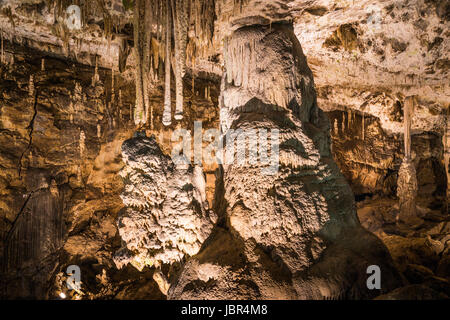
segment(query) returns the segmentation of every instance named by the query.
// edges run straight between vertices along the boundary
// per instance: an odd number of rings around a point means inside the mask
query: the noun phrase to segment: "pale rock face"
[[[352,192],[332,160],[329,149],[328,122],[316,105],[312,76],[292,29],[289,25],[274,24],[270,27],[252,26],[235,31],[230,40],[225,59],[229,63],[226,72],[229,77],[223,87],[223,107],[227,112],[221,112],[222,129],[280,129],[280,169],[275,175],[265,175],[259,165],[240,165],[236,162],[224,166],[222,210],[227,221],[223,228],[217,228],[202,252],[190,259],[169,290],[168,297],[174,299],[241,299],[289,299],[354,298],[372,296],[365,286],[366,267],[372,264],[383,265],[385,276],[395,282],[396,273],[386,250],[376,238],[372,237],[361,228],[355,214]],[[266,90],[256,89],[265,74],[278,74],[280,82],[268,80]],[[250,56],[255,59],[250,66],[245,66]],[[238,49],[246,46],[247,41],[254,48]],[[300,80],[283,83],[283,79],[296,79]],[[275,91],[280,99],[272,95]]]
[[[205,207],[206,200],[205,191],[205,183],[202,169],[189,167],[182,168],[175,166],[171,159],[163,154],[154,138],[136,137],[124,142],[122,149],[122,154],[125,165],[120,173],[125,185],[121,197],[125,206],[119,218],[119,233],[126,246],[115,257],[116,266],[121,267],[129,262],[141,271],[144,266],[167,264],[181,261],[185,255],[190,256],[197,254],[205,240],[209,235],[216,220],[214,213]]]

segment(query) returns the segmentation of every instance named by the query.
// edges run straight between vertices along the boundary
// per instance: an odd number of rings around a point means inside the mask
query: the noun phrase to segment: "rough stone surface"
[[[185,255],[190,256],[197,254],[202,244],[210,234],[217,217],[208,207],[206,199],[205,180],[203,172],[200,167],[185,166],[181,167],[174,164],[169,156],[164,155],[153,137],[136,137],[124,142],[122,149],[122,154],[125,165],[120,174],[124,181],[124,189],[121,195],[125,208],[119,215],[119,232],[126,245],[115,258],[116,264],[120,267],[130,262],[141,271],[144,266],[159,266],[163,264],[170,264],[181,261]]]
[[[351,191],[332,160],[330,152],[327,120],[316,104],[312,76],[298,42],[289,26],[275,24],[270,27],[245,27],[235,31],[228,42],[225,59],[227,65],[220,122],[225,133],[231,129],[280,129],[280,169],[275,175],[265,175],[258,165],[240,165],[236,162],[224,166],[222,212],[225,221],[223,228],[218,228],[200,253],[189,260],[169,290],[169,299],[222,299],[226,298],[263,299],[312,299],[367,298],[373,295],[366,287],[365,276],[367,266],[373,264],[381,265],[388,283],[396,283],[397,274],[387,251],[379,241],[361,228],[357,220]],[[263,79],[273,72],[292,80],[286,84],[282,81],[266,84],[265,90],[258,90]],[[253,58],[254,62],[247,67],[245,62]],[[325,270],[333,270],[332,275]]]

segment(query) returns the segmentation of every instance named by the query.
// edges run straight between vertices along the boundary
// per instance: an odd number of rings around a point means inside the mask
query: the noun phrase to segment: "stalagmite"
[[[168,290],[170,286],[170,284],[167,278],[163,273],[161,270],[154,271],[153,278],[158,285],[158,286],[160,290],[163,294],[167,295]]]
[[[101,138],[101,126],[99,122],[97,125],[97,137],[100,138]]]
[[[398,220],[405,223],[413,224],[421,220],[417,219],[416,207],[416,199],[418,188],[415,166],[411,158],[411,120],[414,110],[414,106],[416,102],[416,98],[413,96],[405,98],[404,109],[404,158],[399,170],[397,185],[397,195],[399,198],[399,211]]]
[[[45,71],[45,60],[43,57],[41,60],[41,71]]]
[[[165,126],[169,126],[171,123],[171,88],[170,84],[171,76],[171,65],[170,61],[171,57],[170,43],[171,35],[171,16],[169,13],[170,7],[168,3],[167,7],[166,20],[165,55],[165,87],[164,104],[164,108],[162,122]]]
[[[205,243],[200,254],[187,260],[168,292],[168,299],[322,299],[343,297],[349,299],[378,294],[366,289],[366,269],[359,266],[382,263],[383,275],[392,279],[396,274],[394,267],[373,248],[381,248],[383,257],[388,254],[387,250],[379,246],[377,237],[358,237],[367,232],[358,224],[353,193],[332,158],[328,142],[324,145],[316,142],[329,137],[329,120],[318,109],[312,73],[307,64],[292,25],[274,23],[272,27],[255,25],[238,28],[231,34],[228,45],[224,49],[225,70],[220,100],[220,125],[224,136],[240,130],[270,133],[270,161],[240,161],[241,155],[246,156],[247,150],[238,148],[237,157],[226,160],[221,170],[223,211],[224,226]],[[226,142],[224,153],[236,154],[236,143]],[[272,272],[274,264],[273,256],[283,271]],[[269,151],[259,145],[259,154],[264,150]],[[239,261],[253,261],[241,265]]]

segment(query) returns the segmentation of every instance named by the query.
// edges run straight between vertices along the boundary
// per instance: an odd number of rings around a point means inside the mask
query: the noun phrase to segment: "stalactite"
[[[0,60],[0,61],[3,65],[5,62],[4,46],[3,31],[0,32],[1,41],[1,45]]]
[[[362,139],[364,142],[365,138],[365,115],[366,114],[362,113]]]
[[[162,121],[165,126],[169,126],[171,123],[171,95],[170,80],[171,66],[170,61],[171,53],[170,49],[171,29],[171,16],[169,12],[170,10],[169,2],[167,6],[166,21],[165,54],[165,85],[164,106],[163,117]]]
[[[101,126],[99,122],[97,125],[97,137],[100,138],[101,138]]]
[[[43,57],[41,60],[41,71],[45,71],[45,60]]]
[[[82,182],[82,174],[81,167],[79,164],[77,167],[77,178],[78,184],[80,184],[81,186]]]
[[[114,69],[112,69],[111,84],[111,100],[113,104],[115,101],[115,73]]]
[[[152,31],[156,23],[156,30],[160,29],[160,9],[164,6],[165,2],[161,0],[136,0],[135,4],[134,21],[134,31],[136,66],[136,97],[135,122],[138,126],[146,123],[149,113],[149,108],[150,102],[149,98],[151,89],[156,78],[154,69],[156,64],[152,61],[159,61],[159,47],[153,40]]]
[[[411,122],[415,104],[415,97],[410,97],[405,98],[404,109],[404,151],[405,153],[404,158],[399,170],[397,185],[397,195],[399,198],[399,211],[398,220],[405,223],[414,224],[421,221],[417,217],[416,204],[416,200],[418,189],[418,185],[416,171],[414,164],[411,157]]]
[[[95,68],[94,75],[92,79],[92,86],[96,86],[96,85],[99,81],[100,80],[98,72],[98,56],[96,56],[95,59]]]
[[[35,93],[34,76],[35,75],[30,75],[29,79],[28,92],[28,93],[30,97],[33,97]]]
[[[153,118],[153,105],[151,105],[150,112],[150,129],[152,130],[154,129]]]
[[[183,96],[183,78],[186,70],[186,50],[187,42],[188,20],[188,0],[171,0],[171,4],[175,44],[175,61],[174,65],[175,69],[174,72],[175,76],[176,104],[175,114],[174,116],[176,120],[181,120],[183,117],[183,105],[184,101]]]
[[[174,119],[182,120],[184,99],[183,94],[183,79],[185,75],[187,61],[191,61],[193,67],[195,63],[195,58],[212,49],[215,15],[215,0],[136,0],[134,6],[134,32],[136,64],[136,99],[135,124],[145,124],[148,119],[150,106],[149,93],[158,79],[158,71],[161,59],[164,63],[165,85],[163,120],[164,125],[171,125],[171,114],[170,80],[172,68],[175,78],[175,106]],[[195,85],[194,74],[192,74],[192,91],[195,92]],[[174,40],[172,50],[172,35]]]
[[[450,196],[450,128],[449,124],[450,118],[450,107],[447,108],[447,113],[445,116],[445,129],[443,137],[444,153],[444,163],[446,171],[447,182],[446,203],[447,208],[447,212],[449,212]]]

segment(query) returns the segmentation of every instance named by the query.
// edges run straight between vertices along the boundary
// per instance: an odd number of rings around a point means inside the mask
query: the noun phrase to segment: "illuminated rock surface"
[[[367,298],[371,296],[366,287],[366,268],[370,265],[381,265],[388,283],[395,286],[396,272],[381,242],[362,229],[357,220],[351,191],[333,161],[329,150],[328,121],[323,113],[317,108],[312,76],[298,42],[289,26],[275,24],[270,27],[244,27],[234,32],[229,41],[225,59],[227,64],[223,96],[225,112],[221,112],[221,124],[226,129],[280,129],[280,168],[272,175],[263,174],[262,166],[241,166],[235,162],[223,168],[224,191],[221,210],[226,221],[198,256],[189,259],[179,277],[169,291],[169,298],[198,299],[208,298],[215,299],[316,299]],[[274,82],[268,82],[261,88],[259,84],[266,78],[273,79],[276,74],[283,75]],[[285,83],[282,77],[293,80]]]
[[[202,169],[198,167],[187,166],[180,168],[175,165],[170,158],[162,153],[154,138],[138,137],[125,141],[122,147],[122,154],[125,165],[120,174],[124,181],[124,188],[121,197],[126,208],[119,216],[119,232],[126,246],[118,255],[115,260],[117,265],[121,267],[129,262],[141,271],[144,266],[161,266],[161,264],[170,264],[181,261],[185,254],[191,256],[197,254],[201,246],[210,234],[217,217],[213,211],[209,210],[206,200],[205,179]]]
[[[344,1],[244,0],[192,1],[187,22],[176,8],[170,44],[164,38],[168,15],[160,14],[139,18],[140,28],[146,31],[134,39],[135,9],[130,1],[79,1],[82,14],[81,29],[69,30],[63,16],[69,1],[0,0],[0,212],[0,298],[54,298],[64,291],[69,298],[165,299],[169,283],[169,298],[241,297],[252,298],[370,298],[382,293],[365,288],[367,264],[379,264],[388,271],[382,298],[435,298],[449,296],[449,141],[449,1],[379,0]],[[280,129],[280,168],[276,176],[263,175],[259,166],[248,167],[207,165],[178,170],[170,163],[171,135],[178,127],[193,131],[193,122],[201,120],[205,129]],[[417,182],[416,219],[413,227],[397,222],[400,210],[397,183],[404,158],[403,129],[405,97],[418,96],[411,122],[411,167],[415,168]],[[71,263],[81,266],[83,291],[72,296],[67,293],[65,270]],[[153,151],[129,160],[141,148]],[[154,168],[143,159],[168,164]],[[170,224],[181,211],[184,218]],[[163,1],[139,0],[144,5]],[[389,252],[401,277],[394,272]],[[148,138],[134,136],[136,132],[145,132]],[[174,7],[187,1],[173,0]],[[135,42],[144,45],[137,52]],[[135,85],[143,80],[142,91]]]

